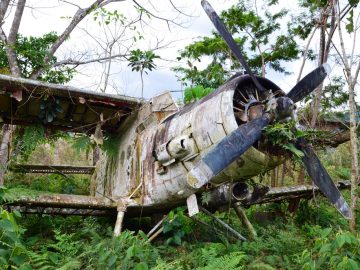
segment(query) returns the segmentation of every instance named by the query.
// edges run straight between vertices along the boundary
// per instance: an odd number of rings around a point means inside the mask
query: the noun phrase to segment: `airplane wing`
[[[128,115],[142,104],[141,100],[136,98],[119,95],[114,95],[85,90],[74,87],[47,83],[39,81],[21,78],[0,74],[0,122],[17,125],[25,125],[42,124],[47,128],[61,130],[80,132],[90,132],[94,130],[98,122],[103,119],[102,129],[106,131],[115,131]],[[21,101],[17,101],[12,97],[21,90],[22,92],[22,97]]]
[[[17,210],[23,213],[34,214],[66,215],[99,216],[103,216],[116,215],[117,202],[107,197],[96,197],[80,195],[62,194],[55,194],[39,192],[38,195],[24,195],[13,201],[2,206],[9,210]],[[298,198],[311,199],[315,193],[322,195],[318,188],[311,185],[297,185],[299,186],[270,188],[269,192],[264,196],[258,200],[251,203],[250,205],[284,201]],[[184,204],[185,202],[181,203],[158,205],[152,205],[144,206],[134,201],[130,201],[127,210],[127,216],[147,215],[152,213],[156,213],[169,211],[176,206]],[[215,210],[220,206],[230,206],[229,201],[221,201],[213,200],[210,205],[203,205],[204,207]],[[350,181],[340,181],[335,185],[341,190],[350,189]]]
[[[319,190],[319,188],[313,185],[308,184],[306,185],[302,185],[283,187],[272,187],[266,195],[253,202],[249,205],[256,204],[261,204],[273,202],[278,202],[286,200],[305,198],[312,198],[316,194],[323,195]],[[343,180],[345,181],[338,181],[335,186],[340,190],[350,189],[351,186],[350,181]]]

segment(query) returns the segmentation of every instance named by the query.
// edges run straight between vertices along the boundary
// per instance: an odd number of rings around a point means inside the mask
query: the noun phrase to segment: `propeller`
[[[237,45],[235,41],[229,32],[226,28],[217,14],[213,8],[206,0],[202,0],[201,3],[202,6],[205,11],[217,30],[223,38],[228,45],[231,50],[238,59],[241,64],[246,71],[249,75],[256,86],[259,90],[265,90],[261,84],[258,81],[252,72]]]
[[[312,71],[299,81],[290,91],[287,95],[287,97],[291,99],[295,103],[301,100],[311,93],[314,89],[319,86],[330,72],[331,70],[329,64],[325,63]]]
[[[294,86],[286,96],[276,99],[277,106],[273,114],[265,112],[261,117],[239,126],[236,130],[221,140],[216,146],[203,156],[201,160],[190,170],[187,176],[187,181],[190,186],[197,189],[210,181],[215,176],[228,166],[239,157],[255,143],[261,137],[262,129],[270,123],[274,118],[283,119],[289,116],[293,110],[293,103],[298,102],[315,90],[323,81],[330,70],[329,64],[324,64],[308,74]],[[348,205],[316,155],[311,145],[301,138],[296,141],[296,147],[304,153],[303,162],[308,173],[314,183],[319,189],[339,211],[346,218],[351,218],[351,213]],[[216,28],[222,36],[251,78],[255,86],[260,90],[264,89],[251,71],[242,54],[231,35],[225,27],[217,14],[211,6],[206,0],[202,0],[201,4]]]
[[[307,143],[304,138],[300,138],[297,140],[296,147],[304,153],[302,160],[307,171],[314,183],[320,190],[339,211],[343,216],[347,218],[351,218],[351,212],[348,205],[344,199],[329,175],[321,163],[319,159],[316,155],[311,144]]]

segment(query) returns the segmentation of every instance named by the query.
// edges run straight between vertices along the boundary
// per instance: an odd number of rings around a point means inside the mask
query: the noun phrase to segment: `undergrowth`
[[[168,269],[308,269],[360,269],[360,237],[346,230],[347,224],[340,216],[325,200],[318,198],[316,202],[301,203],[296,215],[284,214],[285,204],[252,207],[246,211],[258,234],[257,240],[241,242],[236,240],[227,232],[216,227],[207,216],[200,214],[197,219],[209,224],[214,230],[195,222],[184,215],[184,208],[173,211],[171,215],[172,220],[178,220],[171,226],[167,223],[168,228],[165,233],[150,243],[145,233],[141,231],[133,232],[126,230],[118,237],[112,237],[114,218],[74,217],[54,217],[46,215],[38,216],[33,215],[22,216],[17,212],[9,212],[2,208],[0,212],[0,269],[151,269],[163,270]],[[217,213],[218,217],[229,223],[234,228],[247,237],[247,233],[232,210],[222,213]],[[1,189],[1,198],[6,200],[5,204],[12,200],[11,190]],[[184,231],[179,240],[173,240],[179,231]]]

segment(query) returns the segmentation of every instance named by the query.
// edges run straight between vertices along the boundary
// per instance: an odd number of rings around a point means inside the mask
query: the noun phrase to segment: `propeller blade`
[[[347,203],[327,172],[321,163],[319,159],[315,153],[312,146],[308,143],[303,138],[299,138],[297,142],[297,148],[304,152],[304,156],[302,159],[305,167],[309,175],[314,183],[319,189],[329,200],[345,218],[350,219],[351,217],[351,213],[349,207]]]
[[[316,89],[324,80],[331,70],[329,64],[325,63],[308,74],[297,83],[290,91],[287,95],[290,99],[292,99],[294,103],[295,103],[301,100]]]
[[[215,176],[237,159],[257,141],[261,137],[262,129],[269,124],[271,120],[269,114],[264,114],[263,116],[240,126],[234,131],[219,142],[216,146],[203,156],[201,160],[191,170],[187,176],[187,181],[190,186],[197,189],[207,183]]]
[[[256,78],[249,67],[246,61],[237,45],[235,41],[213,8],[206,0],[201,0],[201,4],[203,8],[219,33],[223,38],[227,44],[251,78],[255,85],[258,90],[264,91],[263,87]]]

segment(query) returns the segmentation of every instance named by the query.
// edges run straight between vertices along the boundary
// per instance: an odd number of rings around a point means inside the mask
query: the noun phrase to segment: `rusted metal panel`
[[[3,207],[9,211],[17,211],[24,214],[39,214],[52,215],[71,216],[75,216],[73,215],[80,216],[115,216],[116,214],[116,210],[114,209],[105,210],[93,209],[85,209],[63,208],[34,206],[34,207],[26,205],[27,206],[10,206],[8,205]]]
[[[108,171],[106,176],[113,185],[114,189],[112,191],[113,196],[121,197],[126,196],[130,193],[130,190],[135,188],[135,182],[137,162],[137,151],[136,147],[138,139],[138,135],[136,131],[137,121],[137,115],[135,112],[124,124],[120,126],[120,129],[125,131],[119,134],[118,143],[119,150],[116,156],[111,158],[113,161],[112,163],[109,158],[103,161],[108,165]]]
[[[17,172],[28,173],[51,173],[72,174],[92,174],[94,171],[95,167],[93,166],[77,166],[55,165],[43,165],[15,164],[17,165],[11,165],[10,170]]]
[[[152,182],[145,184],[148,186],[147,193],[145,198],[145,202],[149,204],[154,203],[164,203],[172,201],[180,201],[194,193],[194,190],[190,188],[184,180],[184,176],[187,172],[186,168],[180,163],[178,163],[169,167],[166,174],[158,174]]]
[[[4,123],[8,123],[20,125],[32,125],[36,123],[41,124],[50,129],[69,130],[77,132],[90,132],[94,130],[96,123],[100,121],[100,114],[102,114],[104,120],[102,128],[108,131],[114,131],[127,116],[130,112],[139,107],[143,103],[138,99],[125,96],[105,94],[81,89],[69,86],[51,84],[38,81],[4,75],[0,74],[0,87],[2,91],[0,93],[0,115]],[[56,101],[61,108],[52,121],[45,121],[39,117],[41,110],[41,102],[52,102]],[[19,103],[10,97],[11,93],[15,92],[20,88],[23,93],[23,98]]]
[[[75,99],[80,97],[85,98],[90,100],[90,102],[108,103],[112,106],[117,106],[121,105],[125,103],[131,105],[138,105],[142,103],[139,99],[126,96],[114,95],[89,91],[75,87],[55,84],[47,83],[39,81],[16,77],[0,74],[0,86],[3,91],[10,92],[20,89],[24,91],[29,91],[33,94],[46,94],[66,97],[70,97]]]
[[[274,202],[279,202],[285,200],[290,200],[296,198],[312,198],[314,194],[322,195],[317,186],[309,185],[302,185],[283,187],[277,187],[269,188],[269,191],[265,194],[257,199],[258,200],[239,199],[233,196],[232,188],[233,184],[226,184],[220,186],[216,188],[211,191],[211,197],[212,199],[209,204],[209,207],[213,208],[217,208],[223,206],[228,206],[240,202],[241,204],[248,205],[260,204]],[[339,190],[344,190],[350,188],[350,181],[340,181],[335,184]],[[251,197],[251,190],[250,192],[249,197]]]
[[[217,95],[211,99],[195,108],[192,114],[192,119],[191,123],[193,136],[200,150],[203,150],[218,142],[227,135],[226,134],[222,126],[223,120],[221,116],[221,107],[219,106],[221,98],[221,95]]]
[[[155,171],[155,161],[153,155],[153,146],[156,139],[156,131],[160,121],[165,117],[177,110],[177,107],[168,92],[154,97],[140,109],[138,113],[133,115],[120,126],[120,130],[126,130],[119,135],[119,152],[116,158],[107,158],[102,163],[102,171],[107,170],[107,172],[100,175],[97,179],[98,184],[104,186],[105,181],[113,184],[112,196],[116,198],[122,198],[132,194],[133,197],[142,200],[151,188],[150,186],[157,174]],[[104,181],[105,177],[109,180]]]
[[[80,209],[82,208],[87,209],[85,208],[98,209],[113,209],[117,204],[113,201],[105,197],[95,197],[79,195],[59,194],[38,194],[40,195],[28,196],[22,196],[16,200],[13,204],[14,205],[20,204],[24,205],[26,204],[30,206],[42,206],[64,208],[76,208]]]
[[[157,123],[158,123],[168,116],[178,111],[179,109],[175,102],[174,101],[170,93],[169,91],[158,94],[152,98],[150,102],[152,106],[151,110],[157,118]]]

